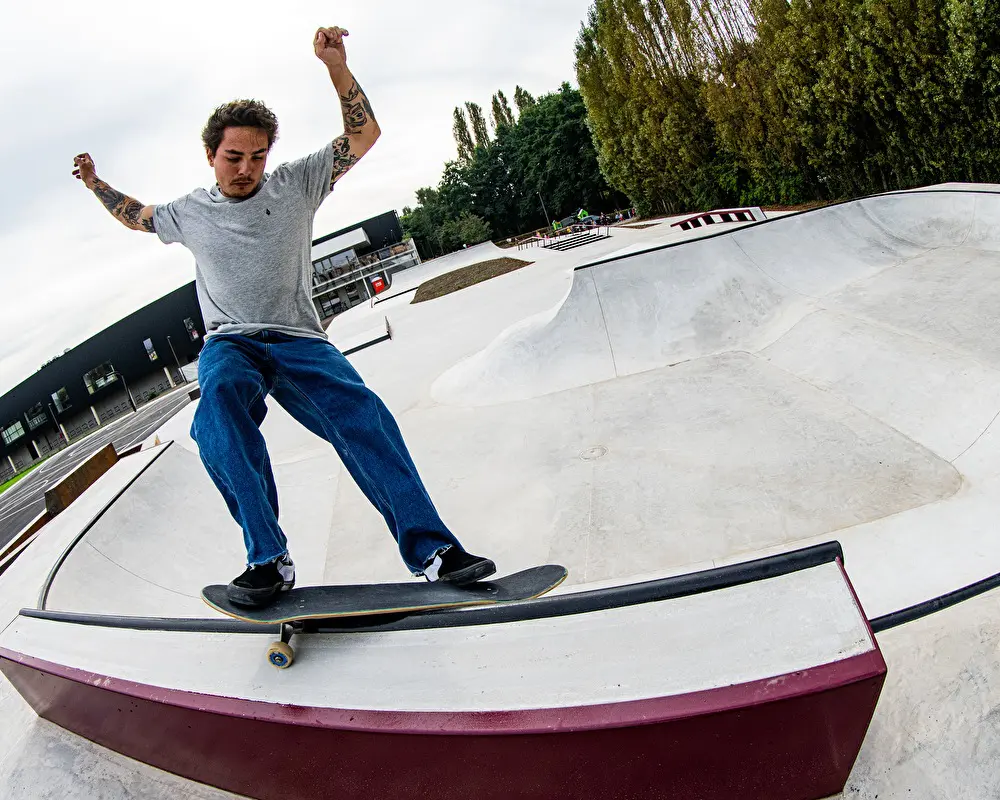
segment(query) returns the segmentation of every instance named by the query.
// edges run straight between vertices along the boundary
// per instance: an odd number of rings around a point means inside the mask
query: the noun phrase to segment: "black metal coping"
[[[527,601],[402,615],[398,614],[311,621],[304,626],[310,632],[378,632],[457,627],[515,622],[587,613],[689,596],[768,579],[844,559],[840,542],[835,541],[786,553],[688,574],[633,584],[544,597]],[[27,608],[20,611],[21,616],[39,619],[100,627],[159,631],[213,633],[261,633],[278,631],[278,626],[252,624],[236,620],[171,618],[151,618],[90,614]]]
[[[342,355],[347,356],[361,351],[373,346],[392,339],[392,329],[388,317],[384,317],[385,327],[386,331],[385,335],[379,337],[342,352]]]
[[[380,337],[357,346],[345,351],[342,353],[345,357],[363,350],[386,341],[391,340],[391,336],[387,334]]]
[[[893,191],[833,202],[819,207],[783,214],[740,226],[715,232],[709,235],[658,245],[648,249],[605,258],[575,267],[573,272],[585,270],[630,258],[671,249],[730,235],[752,228],[807,214],[811,214],[828,210],[837,207],[876,198],[925,194],[978,194],[995,195],[1000,194],[1000,190],[977,189],[957,189],[921,189]]]
[[[925,617],[992,590],[1000,587],[1000,572],[974,583],[946,594],[879,617],[869,621],[873,632],[878,633]]]
[[[373,300],[372,307],[386,301],[400,297],[410,293],[415,293],[420,287],[412,287],[414,288],[398,291],[400,292],[383,297],[377,297]]]

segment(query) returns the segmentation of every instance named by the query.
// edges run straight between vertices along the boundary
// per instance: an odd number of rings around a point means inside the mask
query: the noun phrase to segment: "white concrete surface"
[[[199,595],[203,585],[227,581],[242,570],[245,557],[241,530],[229,516],[224,504],[204,470],[190,437],[176,441],[118,503],[111,507],[77,547],[73,549],[51,587],[47,608],[135,616],[203,617],[211,615]],[[274,470],[281,487],[283,528],[295,539],[299,581],[306,583],[321,583],[332,531],[332,499],[336,494],[342,466],[333,452],[282,414],[270,413],[263,428],[273,444]],[[191,409],[185,409],[170,422],[170,430],[190,424]],[[299,442],[295,451],[281,446]]]
[[[684,572],[833,539],[843,542],[850,574],[869,617],[884,614],[1000,572],[1000,435],[996,421],[1000,408],[1000,187],[944,186],[931,191],[895,194],[786,217],[573,273],[575,267],[625,249],[662,243],[663,225],[643,231],[615,229],[611,240],[564,254],[504,251],[536,262],[531,266],[431,302],[411,305],[408,297],[353,309],[335,320],[329,331],[334,343],[380,330],[388,315],[396,338],[351,358],[393,410],[441,513],[470,549],[494,556],[505,573],[548,560],[570,567],[566,591]],[[880,637],[886,648],[891,681],[846,797],[992,797],[997,787],[987,773],[998,752],[995,594]],[[68,560],[51,596],[60,608],[198,614],[194,583],[227,580],[240,570],[240,536],[200,471],[182,414],[160,437],[177,439],[159,490],[139,486]],[[303,578],[340,582],[401,579],[406,576],[382,523],[323,443],[298,433],[276,408],[268,422],[286,528]],[[33,543],[17,572],[0,579],[5,619],[13,618],[12,588],[39,580],[59,550],[56,536]],[[464,265],[471,251],[426,270],[426,275]],[[101,481],[124,480],[118,467]]]
[[[889,669],[886,685],[854,771],[840,799],[844,800],[983,800],[1000,797],[1000,673],[998,666],[1000,641],[1000,596],[995,592],[878,636]]]

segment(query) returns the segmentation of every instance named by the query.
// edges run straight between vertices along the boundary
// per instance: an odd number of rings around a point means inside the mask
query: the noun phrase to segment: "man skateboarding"
[[[168,204],[148,206],[114,189],[96,175],[94,162],[86,152],[74,158],[74,172],[122,224],[133,230],[156,233],[164,243],[180,242],[196,256],[196,289],[207,330],[199,362],[200,399],[191,430],[206,469],[242,530],[247,551],[247,569],[227,586],[232,603],[262,608],[294,585],[294,567],[278,517],[277,491],[260,425],[266,413],[265,398],[269,393],[300,424],[331,443],[368,500],[381,512],[411,573],[462,586],[495,573],[493,561],[467,553],[439,516],[419,476],[392,415],[325,335],[311,297],[311,245],[314,214],[336,183],[373,145],[381,133],[368,99],[347,66],[343,28],[319,28],[313,40],[315,55],[325,64],[341,102],[345,133],[313,154],[265,172],[266,159],[279,129],[274,113],[255,100],[236,100],[214,110],[201,136],[217,182],[210,190],[198,189]]]

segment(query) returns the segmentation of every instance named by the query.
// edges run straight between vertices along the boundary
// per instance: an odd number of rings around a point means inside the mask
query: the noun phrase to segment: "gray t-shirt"
[[[311,249],[314,214],[330,191],[333,162],[333,144],[329,144],[308,157],[279,165],[271,175],[265,174],[258,192],[248,199],[235,199],[224,196],[217,185],[210,190],[198,189],[172,202],[155,206],[153,218],[156,232],[164,243],[180,242],[192,252],[196,261],[196,288],[208,335],[223,333],[249,334],[264,329],[302,336],[327,339],[312,300],[312,273]]]

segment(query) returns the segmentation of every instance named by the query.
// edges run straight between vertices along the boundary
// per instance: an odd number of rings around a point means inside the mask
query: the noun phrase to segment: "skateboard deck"
[[[351,585],[307,586],[284,592],[270,605],[259,610],[232,604],[227,598],[225,585],[209,585],[202,590],[202,598],[209,606],[226,615],[247,622],[270,625],[292,623],[308,620],[388,614],[403,614],[466,606],[485,605],[531,599],[547,593],[562,583],[568,573],[564,566],[542,565],[490,581],[481,581],[462,587],[441,583],[416,582]]]

